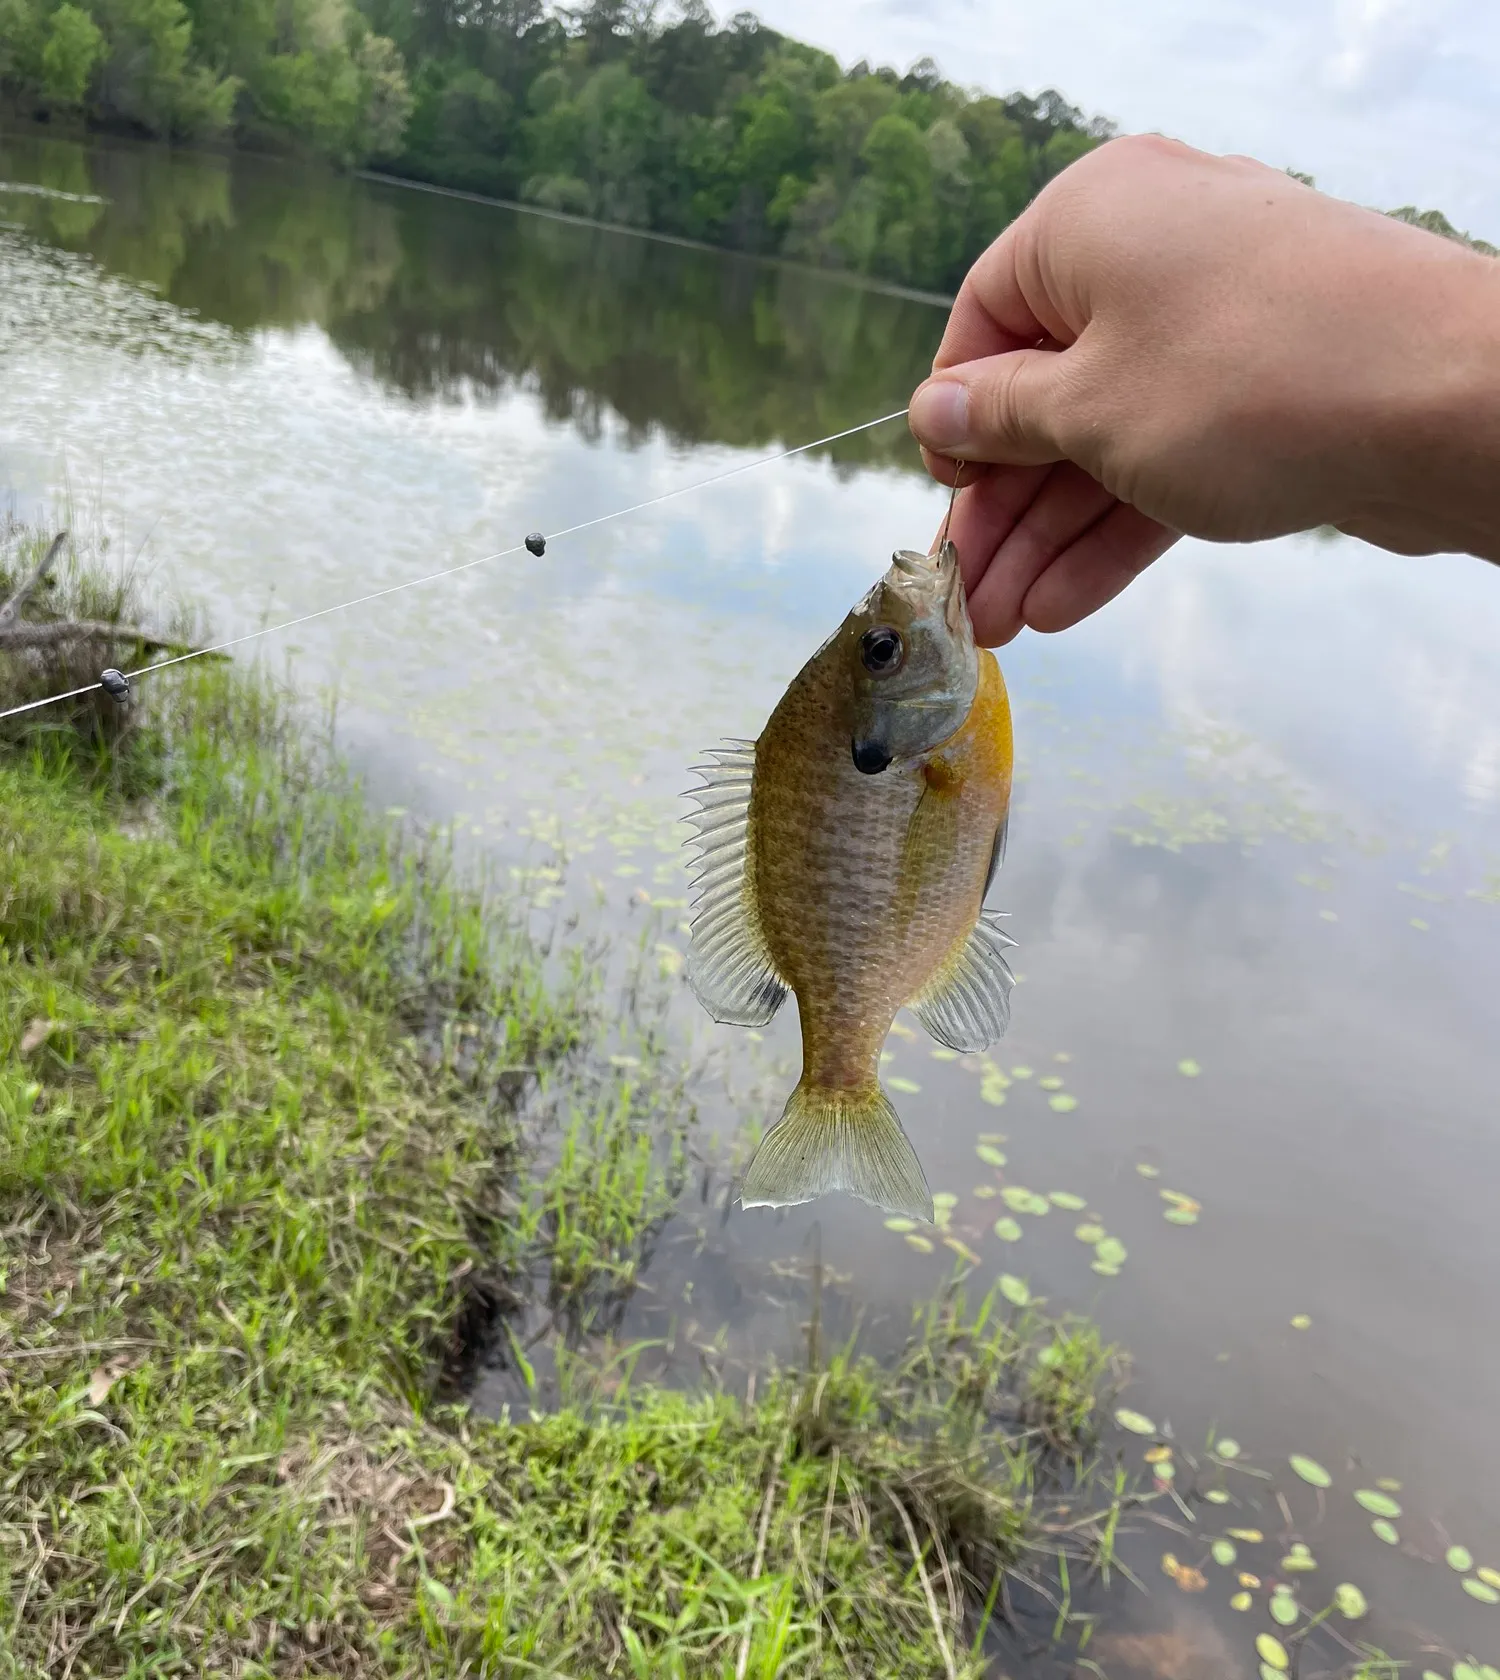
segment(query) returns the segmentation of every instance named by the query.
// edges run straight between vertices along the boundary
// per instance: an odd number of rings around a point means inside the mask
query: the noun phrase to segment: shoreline
[[[0,1596],[0,1646],[41,1670],[64,1648],[90,1673],[123,1673],[146,1659],[250,1673],[620,1673],[619,1660],[683,1676],[815,1662],[820,1673],[979,1674],[998,1592],[1027,1561],[1049,1512],[1101,1474],[1101,1513],[1065,1549],[1086,1572],[1129,1499],[1095,1455],[1116,1357],[1084,1320],[1055,1321],[995,1290],[971,1308],[954,1282],[892,1363],[814,1349],[805,1370],[765,1361],[743,1397],[631,1380],[632,1350],[613,1345],[609,1304],[632,1292],[683,1185],[689,1115],[682,1070],[668,1053],[623,1069],[598,1052],[611,1013],[580,963],[549,980],[516,907],[460,880],[439,836],[413,837],[373,814],[329,742],[300,721],[293,695],[228,664],[185,668],[121,714],[95,696],[0,743],[0,848],[11,882],[0,898],[0,1211],[11,1237],[0,1315],[0,1392],[14,1491],[0,1514],[0,1553],[27,1590]],[[561,1405],[482,1419],[460,1399],[473,1359],[494,1348],[533,1392],[532,1365],[509,1325],[536,1298],[572,1329],[556,1338]],[[70,565],[44,610],[60,615],[99,579],[88,558]],[[0,690],[55,678],[0,658]],[[127,586],[114,597],[115,623],[151,622]],[[33,533],[0,563],[25,576],[43,539]]]

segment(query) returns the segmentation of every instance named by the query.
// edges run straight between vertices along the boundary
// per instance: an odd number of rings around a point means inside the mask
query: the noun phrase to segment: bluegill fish
[[[983,902],[1003,855],[1012,771],[1011,719],[1005,685],[993,654],[975,645],[954,547],[946,542],[935,557],[898,551],[889,569],[793,680],[756,742],[732,741],[710,753],[695,798],[695,899],[687,979],[714,1019],[749,1027],[767,1024],[790,991],[798,999],[804,1070],[782,1116],[760,1144],[740,1188],[743,1206],[786,1206],[840,1189],[890,1211],[931,1220],[932,1199],[921,1165],[878,1079],[879,1054],[898,1009],[909,1004],[931,1036],[959,1051],[983,1050],[1006,1030],[1012,979],[1003,952],[1012,942]]]

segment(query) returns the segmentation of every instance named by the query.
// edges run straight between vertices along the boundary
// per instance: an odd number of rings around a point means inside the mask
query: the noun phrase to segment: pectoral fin
[[[999,927],[999,912],[981,910],[977,923],[965,942],[952,954],[909,1005],[928,1032],[941,1043],[961,1052],[975,1052],[985,1049],[1003,1035],[1010,1018],[1010,993],[1015,981],[1003,953],[1016,943]]]
[[[688,794],[700,808],[689,819],[698,831],[690,843],[696,854],[691,868],[695,899],[691,920],[691,945],[687,969],[688,984],[709,1014],[717,1021],[744,1026],[763,1026],[772,1019],[788,991],[775,969],[760,928],[747,866],[747,825],[754,766],[754,742],[734,741],[707,754],[711,762],[696,767],[704,785]]]
[[[859,1090],[832,1089],[798,1084],[778,1124],[764,1137],[746,1173],[739,1196],[743,1207],[783,1207],[802,1203],[841,1189],[881,1209],[931,1222],[933,1202],[921,1165],[888,1098],[874,1082]]]
[[[988,895],[998,872],[1004,861],[1008,830],[1008,811],[998,826],[992,848],[992,853],[984,886],[981,896],[981,904]]]

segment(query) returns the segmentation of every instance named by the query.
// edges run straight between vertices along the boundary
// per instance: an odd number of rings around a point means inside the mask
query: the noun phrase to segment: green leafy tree
[[[753,250],[775,252],[929,288],[954,287],[968,263],[1045,182],[1109,133],[1053,91],[998,99],[957,88],[927,59],[904,72],[860,63],[845,72],[830,55],[766,27],[747,10],[719,22],[701,0],[145,0],[0,0],[0,88],[24,107],[86,106],[90,117],[175,139],[231,133],[241,141],[357,165],[373,159],[399,174]]]
[[[41,78],[43,91],[50,103],[61,106],[82,105],[95,70],[107,51],[104,35],[88,12],[65,0],[51,16],[41,57]]]

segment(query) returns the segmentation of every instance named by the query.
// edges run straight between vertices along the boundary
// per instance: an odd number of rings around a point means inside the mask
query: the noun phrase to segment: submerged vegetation
[[[289,700],[259,676],[204,662],[141,685],[129,713],[101,698],[13,725],[0,756],[0,1655],[16,1673],[831,1675],[978,1674],[986,1626],[1005,1615],[1012,1583],[1068,1557],[1075,1571],[1108,1560],[1120,1494],[1084,1492],[1112,1356],[1088,1325],[1049,1322],[993,1293],[972,1309],[952,1290],[917,1321],[894,1367],[810,1339],[805,1369],[762,1372],[745,1393],[682,1394],[628,1380],[635,1354],[606,1335],[676,1197],[692,1121],[682,1081],[645,1022],[632,1057],[599,1054],[610,1021],[587,952],[547,951],[515,909],[464,888],[444,850],[378,820]],[[460,1385],[495,1338],[528,1384],[527,1354],[506,1328],[533,1304],[550,1315],[565,1404],[483,1419],[461,1403]],[[109,594],[71,559],[50,593],[59,617],[85,599],[140,622],[128,581]],[[0,655],[0,704],[55,677],[31,649]],[[40,557],[40,541],[16,532],[0,568],[0,600]]]

